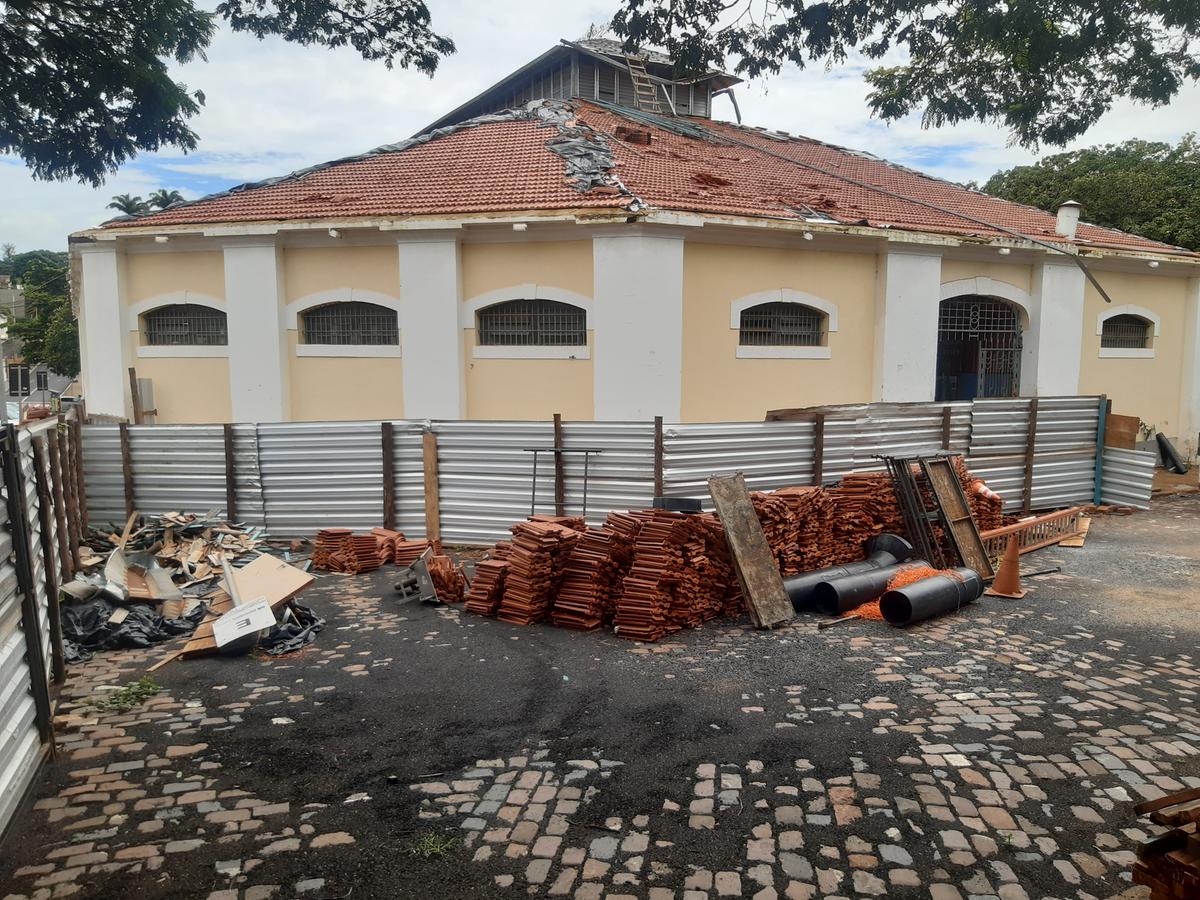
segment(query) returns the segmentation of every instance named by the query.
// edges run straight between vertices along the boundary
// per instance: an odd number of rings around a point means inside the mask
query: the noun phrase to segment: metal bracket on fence
[[[556,460],[561,458],[559,454],[570,453],[584,453],[584,472],[582,506],[582,515],[586,518],[590,455],[599,454],[603,451],[598,448],[573,448],[551,447],[540,447],[538,448],[521,448],[526,452],[533,452],[533,466],[531,490],[531,500],[530,515],[536,514],[536,502],[538,455],[542,452],[547,452],[555,455]]]

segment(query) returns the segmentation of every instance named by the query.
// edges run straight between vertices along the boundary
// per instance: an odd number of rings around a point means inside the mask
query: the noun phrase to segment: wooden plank
[[[144,424],[144,413],[140,390],[137,379],[136,368],[130,367],[128,370],[128,374],[133,415],[133,423],[139,425]]]
[[[440,541],[440,512],[438,482],[437,435],[430,431],[426,431],[423,436],[424,496],[426,531],[426,539],[430,541]]]
[[[1122,449],[1135,449],[1140,430],[1140,419],[1136,416],[1128,416],[1108,413],[1106,419],[1104,446]]]
[[[921,458],[921,464],[927,480],[945,519],[949,536],[963,565],[973,569],[986,581],[992,579],[995,575],[990,557],[979,533],[957,475],[949,459],[944,457],[935,459]]]
[[[554,499],[556,516],[565,516],[565,469],[564,454],[560,452],[554,452]],[[561,413],[553,413],[553,433],[554,447],[556,451],[563,449],[563,426]]]
[[[1085,517],[1080,520],[1079,527],[1079,531],[1073,536],[1067,538],[1059,542],[1059,546],[1071,548],[1079,548],[1083,547],[1092,521],[1090,517]]]
[[[64,481],[62,472],[59,448],[61,441],[61,436],[57,429],[46,434],[46,442],[49,456],[52,503],[56,522],[62,581],[68,581],[73,577],[76,567],[70,544],[67,521],[66,506],[63,485]]]
[[[241,568],[233,570],[238,595],[248,604],[264,596],[273,609],[287,602],[315,581],[313,575],[268,554],[263,554]]]
[[[383,508],[382,527],[388,530],[395,530],[396,516],[395,485],[395,460],[394,427],[392,422],[385,421],[381,423],[382,499]]]
[[[119,436],[125,507],[126,517],[132,516],[135,510],[135,491],[132,466],[130,442],[127,423],[123,422],[119,424]]]
[[[76,499],[76,520],[69,524],[76,534],[78,544],[85,543],[88,519],[81,422],[73,420],[68,422],[68,447],[70,455],[72,477],[74,484],[73,488]]]
[[[709,479],[709,489],[718,515],[722,523],[733,561],[753,623],[760,628],[770,628],[792,619],[794,611],[783,584],[782,578],[751,501],[743,476],[739,473],[732,476],[715,476]]]
[[[67,519],[67,535],[72,569],[79,570],[79,539],[77,526],[81,516],[79,509],[70,456],[70,430],[64,433],[60,432],[57,437]]]
[[[826,413],[819,412],[814,415],[814,443],[812,483],[819,488],[823,485],[824,467],[824,454]]]
[[[64,684],[66,675],[59,592],[59,566],[55,564],[55,549],[50,532],[55,525],[53,521],[53,502],[50,487],[50,478],[47,472],[48,458],[45,445],[48,436],[43,435],[33,438],[35,486],[38,498],[41,552],[43,557],[44,582],[48,601],[48,616],[50,631],[51,663],[52,677],[56,684]]]
[[[1035,397],[1031,399],[1026,439],[1024,462],[1023,504],[1023,512],[1026,516],[1031,512],[1037,424],[1039,399]]]
[[[948,405],[943,407],[942,413],[941,430],[941,445],[943,450],[949,450],[951,445],[952,417],[952,408]]]
[[[665,449],[662,416],[655,416],[654,421],[654,497],[664,496],[664,467]]]
[[[1200,788],[1192,788],[1151,800],[1141,802],[1134,807],[1134,812],[1138,815],[1143,815],[1173,806],[1180,805],[1196,800],[1200,800]]]
[[[226,423],[223,427],[225,474],[226,506],[226,516],[228,521],[237,522],[238,516],[236,462],[234,429],[232,424]]]

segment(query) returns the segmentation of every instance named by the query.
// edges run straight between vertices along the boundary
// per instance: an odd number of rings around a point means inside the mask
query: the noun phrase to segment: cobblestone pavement
[[[649,646],[600,635],[508,626],[445,609],[397,604],[387,591],[389,578],[323,579],[305,595],[331,622],[314,646],[289,658],[176,662],[157,673],[164,690],[127,714],[98,710],[88,704],[140,676],[162,650],[110,652],[74,669],[59,702],[59,759],[46,767],[33,804],[0,848],[0,897],[424,897],[503,896],[700,898],[1107,898],[1127,888],[1134,845],[1149,834],[1130,812],[1133,802],[1200,784],[1200,671],[1195,498],[1176,498],[1139,517],[1097,520],[1084,549],[1039,552],[1036,569],[1061,563],[1064,573],[1040,578],[1024,601],[984,600],[953,616],[904,631],[865,621],[819,633],[810,619],[766,634],[726,621]]]

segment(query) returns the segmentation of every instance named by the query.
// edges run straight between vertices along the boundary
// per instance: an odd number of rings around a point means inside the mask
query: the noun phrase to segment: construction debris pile
[[[1150,888],[1149,900],[1189,900],[1200,896],[1200,788],[1194,788],[1138,804],[1134,809],[1138,814],[1148,815],[1153,823],[1171,829],[1145,842],[1138,847],[1136,863],[1133,868],[1133,882]]]

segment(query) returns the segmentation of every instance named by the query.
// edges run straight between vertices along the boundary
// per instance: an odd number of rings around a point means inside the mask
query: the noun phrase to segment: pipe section
[[[983,593],[984,583],[979,574],[970,568],[958,567],[945,574],[935,575],[904,587],[883,593],[880,603],[881,613],[890,624],[901,627],[954,611],[978,598]]]
[[[799,612],[813,609],[813,596],[815,588],[821,583],[846,576],[853,575],[896,564],[910,558],[914,552],[911,544],[899,535],[885,533],[873,537],[864,543],[865,559],[840,566],[832,566],[784,579],[784,586],[795,610]]]
[[[840,615],[877,598],[887,590],[888,584],[898,573],[914,566],[930,566],[925,560],[911,560],[905,562],[860,572],[821,582],[813,589],[812,604],[819,612],[829,615]]]

